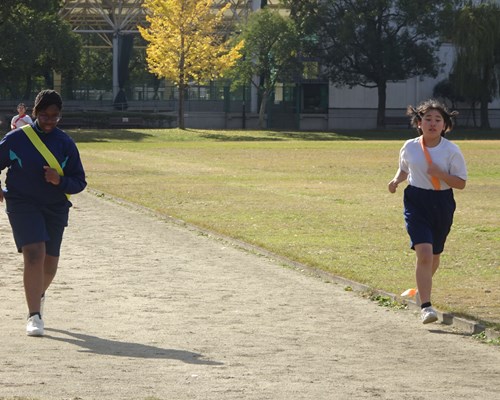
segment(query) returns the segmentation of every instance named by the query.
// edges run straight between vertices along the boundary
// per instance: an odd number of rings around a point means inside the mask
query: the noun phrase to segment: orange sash
[[[428,163],[428,164],[432,164],[432,159],[427,148],[426,147],[423,140],[423,136],[420,136],[420,143],[426,159]],[[439,179],[433,176],[430,176],[431,180],[431,182],[435,190],[440,190],[441,187]]]

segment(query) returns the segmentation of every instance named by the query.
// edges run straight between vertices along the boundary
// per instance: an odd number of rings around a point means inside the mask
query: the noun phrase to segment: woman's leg
[[[46,293],[45,292],[48,288],[52,282],[56,274],[58,266],[59,257],[53,256],[47,254],[45,257],[44,268],[43,291],[42,293]]]
[[[41,298],[44,288],[44,276],[45,242],[39,242],[23,246],[22,250],[24,262],[24,276],[23,276],[25,292],[29,313],[40,312],[40,306]]]

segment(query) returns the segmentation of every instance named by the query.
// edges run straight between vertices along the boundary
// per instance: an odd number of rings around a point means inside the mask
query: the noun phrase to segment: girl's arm
[[[460,189],[464,189],[466,185],[466,181],[458,176],[452,175],[442,170],[437,166],[433,163],[429,165],[428,170],[428,175],[434,176],[443,181],[452,188]]]
[[[395,193],[397,188],[399,184],[407,179],[408,175],[408,173],[404,171],[399,168],[394,178],[390,181],[388,185],[388,189],[390,193]]]

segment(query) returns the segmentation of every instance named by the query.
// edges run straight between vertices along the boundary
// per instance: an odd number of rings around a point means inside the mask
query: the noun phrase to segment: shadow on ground
[[[231,142],[271,141],[275,142],[291,140],[302,141],[341,141],[349,140],[353,141],[370,140],[406,140],[416,137],[417,133],[414,129],[388,130],[350,130],[324,131],[281,131],[277,130],[255,131],[250,130],[242,131],[220,130],[207,131],[207,130],[186,129],[181,135],[175,134],[169,138],[168,134],[162,139],[169,141],[207,139],[212,141]],[[146,129],[77,129],[67,131],[75,141],[81,143],[123,141],[139,142],[155,138],[155,134],[146,133]],[[500,134],[499,130],[487,130],[457,129],[446,136],[452,140],[500,140]],[[194,134],[192,138],[188,137],[190,133]]]
[[[167,359],[178,360],[189,364],[210,365],[223,365],[223,363],[204,359],[201,354],[183,350],[165,349],[149,345],[139,344],[141,343],[123,342],[109,339],[101,338],[95,336],[51,328],[45,328],[46,333],[60,334],[65,336],[45,334],[44,338],[51,340],[68,343],[82,348],[82,351],[99,355],[139,358],[158,359]]]
[[[73,129],[68,131],[68,132],[75,142],[81,143],[102,142],[106,142],[119,140],[139,142],[152,137],[153,135],[144,133],[144,130],[124,129]]]
[[[430,329],[429,332],[434,334],[453,335],[465,337],[471,337],[471,334],[465,332],[453,331],[437,329]]]

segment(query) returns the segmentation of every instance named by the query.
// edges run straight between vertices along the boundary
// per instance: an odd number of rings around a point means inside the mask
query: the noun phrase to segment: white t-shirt
[[[22,117],[21,117],[18,115],[14,116],[11,121],[11,129],[13,125],[14,127],[14,129],[19,128],[25,125],[30,124],[33,122],[31,118],[26,114]]]
[[[434,189],[431,180],[430,175],[427,174],[428,164],[420,143],[420,137],[406,141],[400,151],[399,165],[400,169],[408,174],[408,183],[413,186],[424,189]],[[467,171],[464,158],[459,147],[455,144],[443,137],[438,145],[434,147],[427,148],[434,164],[447,173],[458,177],[464,180],[467,180]],[[442,191],[450,188],[444,181],[440,180]]]

